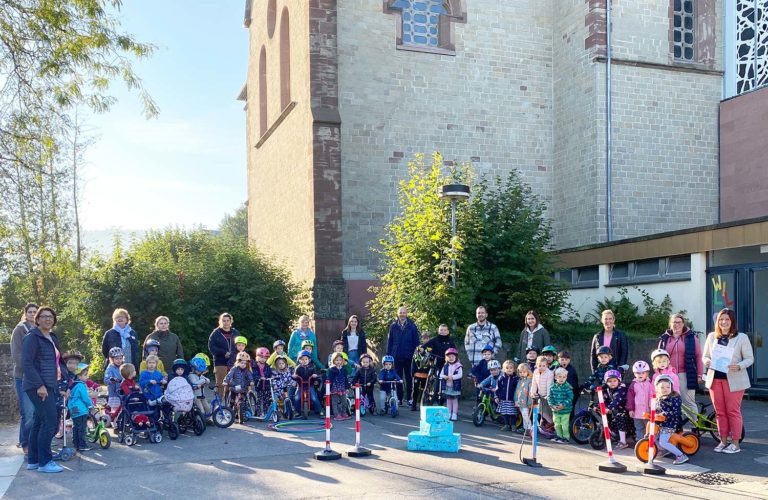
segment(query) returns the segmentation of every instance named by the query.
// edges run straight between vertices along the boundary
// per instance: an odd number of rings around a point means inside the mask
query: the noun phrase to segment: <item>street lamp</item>
[[[468,199],[470,195],[470,188],[468,185],[458,184],[448,184],[439,188],[438,193],[441,198],[450,200],[451,206],[451,224],[452,238],[455,238],[456,234],[456,205],[458,201],[464,201]],[[452,261],[452,287],[456,287],[456,263],[455,258]]]

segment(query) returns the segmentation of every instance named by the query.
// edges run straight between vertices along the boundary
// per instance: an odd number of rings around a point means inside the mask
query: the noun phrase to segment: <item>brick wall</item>
[[[10,343],[4,343],[0,345],[0,422],[14,422],[18,421],[18,404],[16,396],[14,384],[13,369],[14,364],[11,355]]]

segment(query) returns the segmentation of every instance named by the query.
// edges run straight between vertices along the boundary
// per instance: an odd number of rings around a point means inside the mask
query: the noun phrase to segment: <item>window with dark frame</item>
[[[384,12],[398,16],[396,45],[398,49],[453,55],[455,50],[454,39],[454,23],[466,23],[465,0],[384,0]]]
[[[694,30],[695,22],[695,17],[694,0],[674,0],[673,19],[673,43],[674,57],[676,60],[692,62],[695,60],[694,46],[695,34]]]

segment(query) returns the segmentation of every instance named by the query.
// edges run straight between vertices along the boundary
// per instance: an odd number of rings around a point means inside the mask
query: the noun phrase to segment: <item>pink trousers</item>
[[[731,436],[733,441],[737,443],[741,438],[741,432],[743,425],[743,418],[741,412],[741,403],[745,392],[744,390],[731,392],[727,379],[714,379],[710,389],[710,395],[715,409],[718,431],[721,437],[721,441],[726,442],[728,436]]]

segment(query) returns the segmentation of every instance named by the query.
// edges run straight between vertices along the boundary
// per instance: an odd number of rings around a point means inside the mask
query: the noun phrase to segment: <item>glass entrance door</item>
[[[752,273],[752,294],[750,336],[755,357],[755,361],[752,368],[753,384],[757,386],[768,386],[768,269],[755,269]]]

